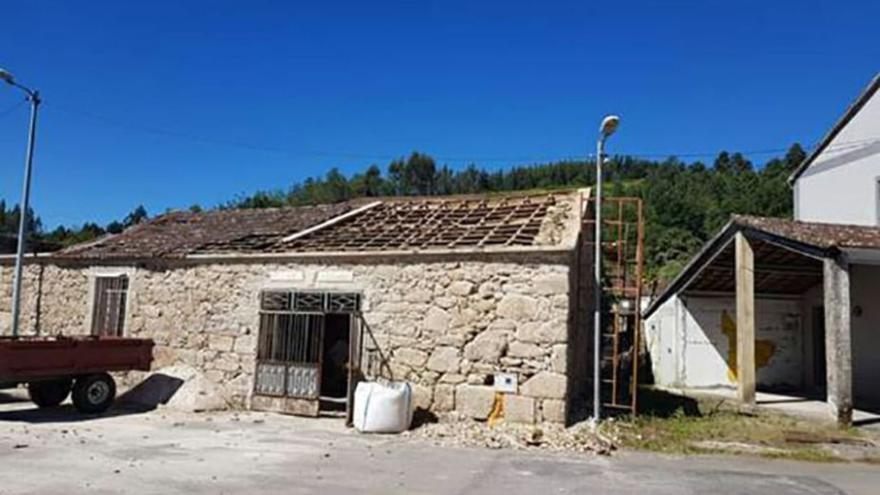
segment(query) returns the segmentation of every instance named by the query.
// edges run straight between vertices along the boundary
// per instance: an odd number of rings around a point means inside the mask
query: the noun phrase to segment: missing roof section
[[[130,228],[121,234],[105,237],[93,242],[76,245],[51,255],[51,259],[126,262],[137,260],[274,256],[279,255],[321,255],[366,253],[476,251],[573,250],[578,237],[588,189],[574,191],[510,193],[487,195],[359,199],[337,204],[270,209],[220,210],[200,213],[172,212]],[[0,264],[9,261],[0,256]]]
[[[575,214],[574,194],[543,194],[519,196],[399,199],[382,202],[355,215],[274,246],[272,251],[303,252],[325,251],[342,252],[453,249],[459,248],[474,249],[489,247],[558,245],[567,237],[570,220]]]

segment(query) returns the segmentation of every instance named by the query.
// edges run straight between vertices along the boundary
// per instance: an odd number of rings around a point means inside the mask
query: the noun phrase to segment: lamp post
[[[19,223],[13,287],[12,316],[12,336],[16,337],[19,333],[19,324],[23,261],[26,244],[27,226],[32,170],[32,164],[34,151],[37,113],[41,100],[38,91],[30,89],[16,81],[12,74],[4,69],[0,69],[0,79],[10,85],[20,89],[26,93],[27,99],[31,104],[31,109],[28,140],[25,165],[22,199],[19,208]]]
[[[595,275],[594,282],[594,372],[593,380],[594,384],[593,422],[599,422],[601,412],[601,319],[602,285],[602,219],[601,211],[602,201],[602,168],[605,155],[604,150],[606,140],[614,133],[618,126],[620,121],[619,117],[615,115],[609,115],[603,119],[600,128],[600,136],[597,143],[596,166],[595,211],[595,226],[594,241],[595,245],[594,260]]]

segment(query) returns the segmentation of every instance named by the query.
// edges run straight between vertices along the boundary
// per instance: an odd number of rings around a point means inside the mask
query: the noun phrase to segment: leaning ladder
[[[644,267],[644,218],[641,198],[611,197],[603,200],[603,211],[602,231],[603,298],[601,347],[598,351],[601,357],[601,398],[603,407],[613,413],[636,413],[638,405],[638,386],[639,364],[642,336],[641,302]],[[585,232],[592,232],[595,224],[592,215],[585,220]],[[591,199],[592,207],[588,210],[595,211],[595,201]],[[595,241],[587,243],[592,250]]]

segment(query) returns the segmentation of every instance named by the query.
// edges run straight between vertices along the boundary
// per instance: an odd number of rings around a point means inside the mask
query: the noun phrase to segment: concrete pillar
[[[756,391],[755,338],[754,290],[754,258],[752,248],[747,238],[741,232],[736,234],[735,241],[736,304],[736,329],[738,396],[741,403],[754,406]]]
[[[850,315],[851,315],[849,269],[849,262],[843,254],[835,258],[825,258],[824,263],[824,300],[827,380],[827,399],[832,417],[840,426],[849,426],[852,422],[852,360]]]

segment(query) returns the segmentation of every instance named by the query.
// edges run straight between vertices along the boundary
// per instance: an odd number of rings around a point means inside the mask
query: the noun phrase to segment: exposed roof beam
[[[382,203],[382,201],[376,201],[337,216],[326,221],[303,230],[283,238],[280,242],[287,243],[322,229],[333,225],[353,216],[357,215]]]
[[[750,227],[742,227],[748,236],[779,247],[819,260],[826,258],[829,254],[829,250],[794,240],[789,238],[774,234]]]
[[[769,264],[763,264],[755,263],[755,272],[761,273],[797,276],[822,276],[822,271],[821,266],[814,268],[802,266],[796,266]],[[707,266],[704,270],[716,272],[719,271],[731,272],[735,271],[733,267]]]
[[[756,228],[730,221],[717,235],[704,246],[701,250],[685,267],[681,272],[669,285],[648,307],[643,314],[646,319],[661,305],[672,296],[681,292],[693,283],[703,271],[707,269],[731,242],[737,232],[743,231],[748,237],[762,241],[811,258],[823,259],[831,254],[834,250],[825,249],[761,230]]]

